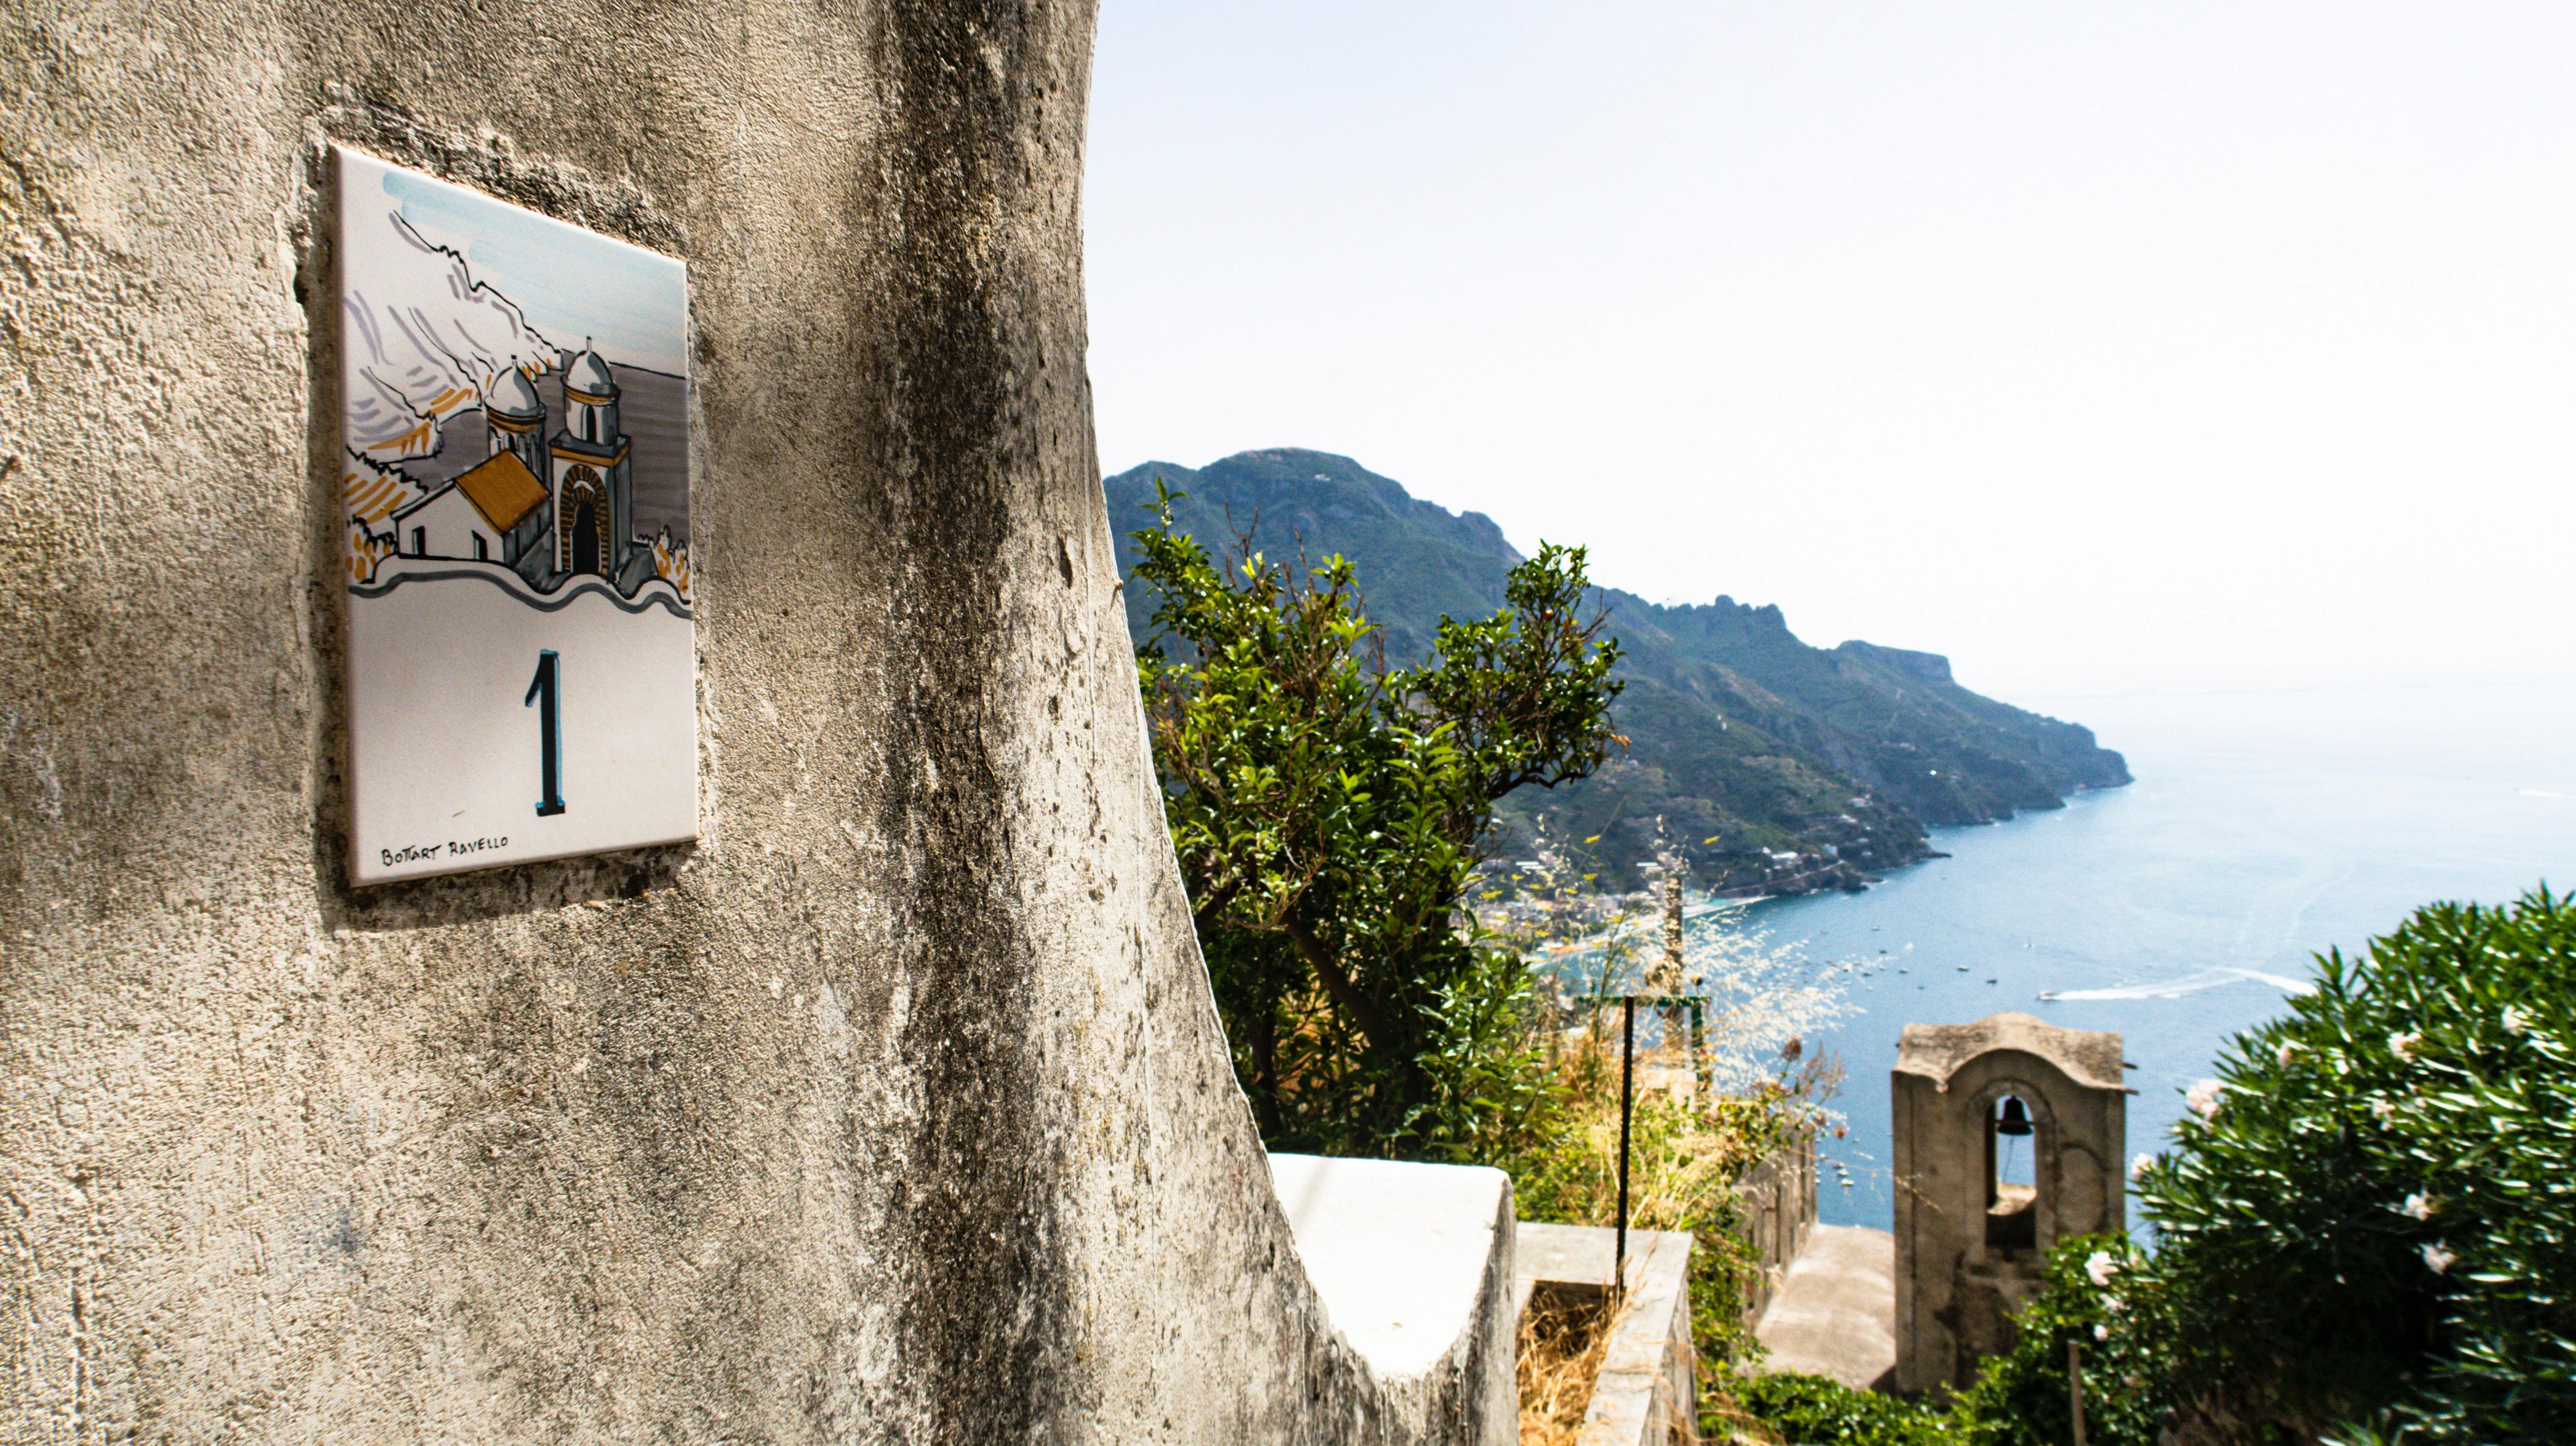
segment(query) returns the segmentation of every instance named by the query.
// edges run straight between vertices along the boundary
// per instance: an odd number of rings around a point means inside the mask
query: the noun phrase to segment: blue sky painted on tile
[[[388,168],[381,185],[422,238],[460,250],[477,278],[516,302],[528,322],[559,344],[578,347],[587,338],[612,362],[686,376],[686,278],[682,262],[419,174]]]

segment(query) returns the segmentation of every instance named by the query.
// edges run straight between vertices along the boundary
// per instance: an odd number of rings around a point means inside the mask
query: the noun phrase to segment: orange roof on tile
[[[455,483],[496,531],[508,532],[548,498],[544,486],[514,453],[505,449],[458,477]]]

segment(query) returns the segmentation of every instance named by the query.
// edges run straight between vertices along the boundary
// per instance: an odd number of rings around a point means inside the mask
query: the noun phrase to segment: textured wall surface
[[[1317,1312],[1227,1066],[1153,793],[1088,425],[1077,192],[1091,17],[1082,3],[498,2],[39,0],[0,9],[0,992],[0,1440],[1347,1441],[1410,1435]],[[704,843],[358,892],[345,881],[332,284],[324,142],[337,139],[690,261]]]

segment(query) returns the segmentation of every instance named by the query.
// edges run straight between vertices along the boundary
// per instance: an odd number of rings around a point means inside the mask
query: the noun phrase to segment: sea
[[[2063,1027],[2119,1032],[2134,1066],[2125,1155],[2162,1149],[2182,1108],[2182,1095],[2237,1033],[2281,1013],[2314,973],[2314,955],[2335,946],[2352,955],[2431,900],[2505,904],[2538,885],[2576,889],[2576,683],[2503,686],[2126,695],[2015,700],[2093,728],[2103,745],[2123,751],[2136,782],[1994,825],[1933,830],[1934,846],[1950,856],[1911,867],[1862,892],[1762,901],[1738,917],[1820,968],[1842,962],[1853,1013],[1802,1042],[1838,1056],[1845,1078],[1832,1102],[1845,1133],[1820,1143],[1820,1217],[1825,1223],[1891,1228],[1889,1073],[1906,1023],[1962,1023],[2015,1010]]]

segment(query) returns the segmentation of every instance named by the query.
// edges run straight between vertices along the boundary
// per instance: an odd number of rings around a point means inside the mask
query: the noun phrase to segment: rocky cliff
[[[1828,650],[1798,640],[1777,606],[1749,606],[1722,595],[1710,604],[1667,607],[1606,587],[1596,595],[1626,653],[1617,723],[1630,748],[1595,778],[1548,793],[1528,789],[1504,801],[1505,851],[1522,846],[1543,815],[1561,839],[1595,838],[1608,882],[1628,886],[1653,848],[1658,817],[1689,856],[1697,885],[1733,892],[1796,892],[1859,885],[1884,870],[1931,856],[1926,826],[1993,821],[2025,809],[2058,807],[2072,791],[2129,782],[2121,755],[2098,746],[2089,730],[1988,699],[1957,685],[1945,657],[1851,640]],[[1431,648],[1440,616],[1486,615],[1501,605],[1504,574],[1520,558],[1489,517],[1448,512],[1344,457],[1294,448],[1241,453],[1201,468],[1151,462],[1105,479],[1123,568],[1158,478],[1189,495],[1175,517],[1210,545],[1233,546],[1240,534],[1271,555],[1350,556],[1393,658],[1420,658]],[[1126,600],[1131,633],[1144,637],[1153,601],[1132,589]]]

